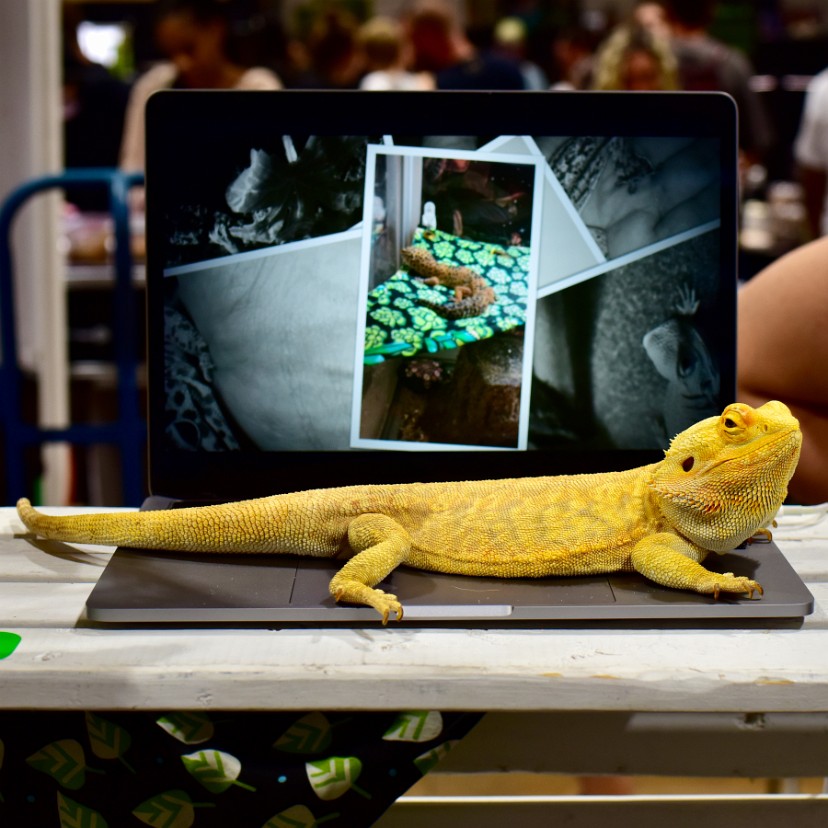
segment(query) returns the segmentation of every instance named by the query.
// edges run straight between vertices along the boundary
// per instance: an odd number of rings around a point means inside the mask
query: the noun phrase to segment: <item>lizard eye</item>
[[[691,456],[685,459],[682,463],[682,469],[686,472],[691,471],[694,465],[694,457]]]
[[[724,412],[720,421],[723,428],[732,434],[742,431],[747,426],[743,413],[735,406],[731,406]]]

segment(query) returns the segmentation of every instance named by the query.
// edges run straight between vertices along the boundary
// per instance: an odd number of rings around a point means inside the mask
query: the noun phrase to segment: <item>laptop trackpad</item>
[[[409,620],[492,619],[509,617],[527,607],[547,608],[556,606],[567,614],[564,608],[591,607],[614,603],[613,592],[606,578],[557,578],[516,580],[431,573],[403,566],[393,571],[378,587],[399,597],[404,605],[405,618]],[[328,583],[335,571],[343,565],[341,561],[306,559],[298,570],[291,602],[292,608],[323,606],[333,609],[336,605],[328,593]],[[367,619],[377,618],[374,610],[367,610]],[[345,613],[346,606],[339,606],[339,613]]]

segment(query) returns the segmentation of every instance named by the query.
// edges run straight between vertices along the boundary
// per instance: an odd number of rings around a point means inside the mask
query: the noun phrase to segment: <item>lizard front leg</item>
[[[383,624],[387,623],[390,613],[395,612],[398,621],[403,618],[403,609],[396,596],[373,588],[406,559],[411,546],[411,539],[407,531],[392,518],[379,514],[364,514],[354,519],[348,527],[348,541],[357,554],[343,566],[331,580],[329,590],[336,601],[343,601],[371,606],[382,615]]]
[[[751,598],[755,590],[761,595],[763,591],[760,585],[755,581],[743,576],[736,576],[731,573],[715,573],[708,570],[695,560],[703,551],[682,538],[671,533],[658,533],[640,540],[633,549],[631,561],[635,570],[654,582],[673,588],[691,590],[705,594],[713,594],[717,599],[721,592],[745,593]]]

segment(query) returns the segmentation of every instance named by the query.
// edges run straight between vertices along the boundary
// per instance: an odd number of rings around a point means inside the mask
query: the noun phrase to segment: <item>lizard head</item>
[[[756,408],[740,403],[730,404],[720,416],[702,420],[676,436],[655,471],[650,485],[660,509],[673,528],[701,547],[718,552],[728,551],[771,522],[787,493],[787,487],[798,462],[802,438],[798,422],[784,403],[772,401]]]
[[[428,251],[420,247],[410,246],[411,247],[402,248],[400,252],[403,263],[410,268],[414,269],[418,266],[428,262],[430,258]]]

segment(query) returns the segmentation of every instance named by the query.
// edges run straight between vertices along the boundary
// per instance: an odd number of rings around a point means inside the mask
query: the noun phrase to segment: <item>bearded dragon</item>
[[[368,485],[306,491],[220,505],[174,510],[63,516],[44,516],[22,498],[17,506],[20,519],[35,535],[54,540],[189,552],[286,553],[309,556],[335,556],[347,549],[355,553],[329,582],[334,599],[374,607],[386,622],[392,612],[401,620],[404,611],[397,597],[375,588],[399,564],[452,574],[522,578],[634,571],[660,584],[717,596],[721,593],[762,594],[762,586],[747,577],[710,572],[700,564],[710,552],[726,553],[758,532],[768,534],[798,460],[801,443],[800,425],[783,403],[772,401],[756,409],[740,403],[729,405],[719,417],[703,419],[674,438],[662,461],[623,472],[450,483]]]

